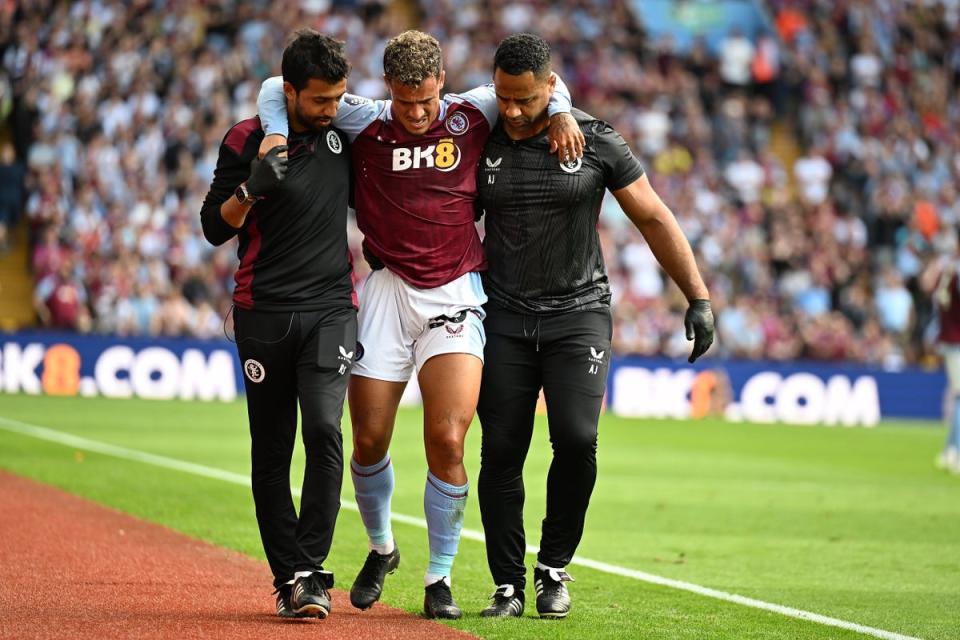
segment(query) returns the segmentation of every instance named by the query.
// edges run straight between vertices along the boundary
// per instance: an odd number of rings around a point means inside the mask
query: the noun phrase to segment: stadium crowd
[[[259,82],[275,72],[284,41],[295,28],[310,26],[346,41],[353,67],[348,90],[369,97],[384,97],[380,56],[386,39],[404,28],[411,8],[417,27],[436,36],[444,47],[448,90],[463,90],[490,81],[492,54],[501,38],[518,30],[539,33],[553,46],[555,68],[570,86],[576,106],[608,121],[627,138],[690,239],[708,282],[718,319],[718,340],[710,354],[743,358],[845,360],[895,367],[932,358],[931,307],[916,281],[933,260],[958,260],[956,226],[960,219],[960,104],[951,100],[960,79],[959,2],[905,2],[883,0],[769,0],[772,33],[751,39],[733,30],[713,52],[703,40],[682,54],[669,39],[651,39],[624,0],[502,1],[430,0],[394,5],[362,0],[316,0],[209,3],[91,0],[78,2],[7,3],[0,11],[0,115],[8,114],[13,140],[0,151],[0,248],[7,241],[4,232],[21,214],[28,220],[38,316],[44,325],[105,333],[211,337],[222,335],[236,259],[233,242],[214,250],[204,244],[198,213],[216,162],[219,137],[233,123],[254,113]],[[611,197],[604,202],[600,229],[614,296],[615,350],[620,353],[686,355],[682,316],[686,304]],[[356,229],[350,233],[359,277],[365,270]]]

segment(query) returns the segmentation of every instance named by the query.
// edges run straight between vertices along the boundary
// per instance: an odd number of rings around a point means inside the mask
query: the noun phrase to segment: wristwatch
[[[263,197],[250,194],[247,188],[246,182],[242,182],[236,189],[234,193],[235,196],[240,203],[244,205],[252,205]]]

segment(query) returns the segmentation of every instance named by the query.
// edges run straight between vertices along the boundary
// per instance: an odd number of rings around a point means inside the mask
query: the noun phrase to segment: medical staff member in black
[[[501,119],[488,140],[478,168],[478,208],[486,215],[484,244],[489,266],[483,283],[489,299],[487,306],[485,361],[478,410],[482,428],[482,454],[478,488],[489,566],[497,588],[483,616],[521,616],[524,608],[525,555],[523,465],[531,441],[539,389],[544,388],[553,458],[547,480],[547,505],[534,577],[537,612],[543,618],[563,618],[571,608],[566,582],[572,580],[565,570],[581,540],[587,508],[596,477],[597,426],[607,378],[612,334],[611,295],[596,228],[604,189],[609,189],[650,246],[658,261],[690,301],[685,320],[687,338],[694,341],[690,363],[705,352],[713,342],[714,326],[707,288],[700,275],[690,246],[669,208],[660,200],[623,138],[607,124],[575,109],[571,111],[587,140],[582,158],[559,159],[548,153],[546,104],[553,90],[549,45],[536,35],[516,34],[502,41],[495,55],[494,82]]]
[[[275,581],[277,614],[282,617],[326,617],[330,611],[330,595],[334,575],[321,567],[328,555],[339,509],[343,467],[341,420],[349,372],[356,353],[356,305],[346,232],[351,163],[345,135],[331,126],[350,68],[341,42],[311,30],[299,31],[283,53],[282,69],[291,133],[286,146],[275,148],[260,161],[256,157],[263,134],[258,116],[235,124],[224,137],[213,182],[200,212],[206,240],[217,246],[237,235],[239,264],[233,300],[236,341],[244,376],[251,438],[253,495],[262,542]],[[291,460],[297,429],[298,404],[306,461],[299,517],[294,507],[289,482]]]

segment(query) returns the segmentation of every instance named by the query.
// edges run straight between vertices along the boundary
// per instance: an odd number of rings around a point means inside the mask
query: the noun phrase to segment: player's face
[[[530,70],[519,75],[512,75],[498,68],[494,72],[494,85],[500,117],[509,136],[513,138],[525,138],[536,134],[546,127],[548,121],[547,106],[555,86],[555,78],[552,74],[546,79],[538,79]]]
[[[332,84],[316,78],[311,78],[301,91],[297,92],[289,82],[284,82],[284,90],[287,101],[291,127],[294,131],[317,130],[330,125],[336,114],[339,103],[346,90],[346,79]]]
[[[391,95],[393,116],[397,119],[407,132],[416,135],[421,135],[426,133],[432,123],[437,119],[440,108],[440,93],[444,84],[445,72],[441,71],[439,78],[429,76],[416,86],[407,85],[387,79],[385,81]]]

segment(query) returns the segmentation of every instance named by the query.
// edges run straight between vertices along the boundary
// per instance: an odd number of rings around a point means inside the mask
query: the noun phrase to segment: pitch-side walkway
[[[123,638],[228,638],[240,640],[258,638],[323,638],[331,640],[400,639],[452,640],[474,637],[379,603],[365,613],[352,608],[344,591],[333,591],[333,611],[329,619],[284,621],[273,616],[273,598],[269,590],[269,571],[265,563],[103,507],[56,489],[0,471],[0,638],[84,639]]]

